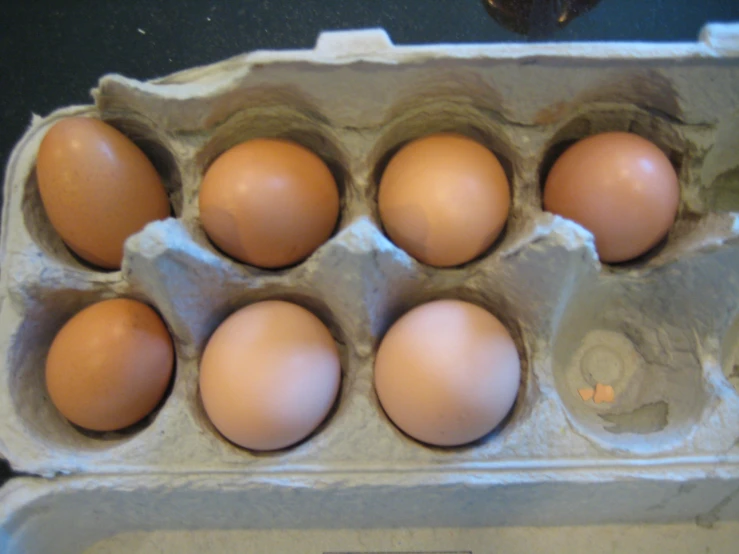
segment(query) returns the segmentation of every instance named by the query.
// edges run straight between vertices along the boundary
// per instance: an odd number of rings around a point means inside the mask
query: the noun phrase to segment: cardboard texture
[[[395,46],[381,29],[323,33],[312,51],[256,52],[148,82],[106,75],[93,92],[94,105],[67,107],[34,121],[13,152],[5,175],[0,284],[0,450],[16,470],[41,477],[15,480],[0,491],[0,518],[7,552],[73,552],[118,533],[163,529],[316,528],[544,525],[739,518],[739,359],[739,25],[710,25],[695,45],[643,43]],[[509,419],[489,437],[460,449],[424,447],[400,433],[383,414],[372,387],[373,358],[382,335],[398,316],[423,301],[451,297],[467,299],[488,308],[509,327],[521,353],[523,376],[519,397]],[[286,451],[258,455],[228,444],[207,420],[197,393],[198,363],[208,336],[227,315],[245,304],[268,298],[289,299],[309,308],[326,322],[340,345],[343,375],[340,399],[332,415],[310,439]],[[218,252],[205,236],[198,219],[197,193],[205,167],[222,151],[248,138],[290,137],[324,157],[337,178],[342,196],[341,220],[335,235],[306,261],[286,270],[267,271],[236,263]],[[177,217],[151,224],[127,241],[122,271],[98,272],[75,260],[52,228],[41,205],[34,170],[37,147],[51,124],[71,114],[103,118],[129,135],[152,158],[165,179]],[[377,183],[387,157],[406,141],[436,131],[456,131],[481,141],[500,157],[512,183],[513,205],[504,236],[481,258],[457,269],[437,269],[419,264],[384,237],[376,208]],[[126,433],[84,434],[65,421],[50,403],[44,387],[44,358],[55,333],[81,307],[121,295],[155,305],[169,326],[178,356],[172,392],[158,411]],[[564,145],[597,131],[630,130],[652,140],[668,154],[679,171],[682,198],[679,216],[666,242],[644,258],[618,266],[600,265],[591,235],[578,225],[541,210],[542,177]],[[579,392],[604,382],[613,388],[613,402],[584,401]]]

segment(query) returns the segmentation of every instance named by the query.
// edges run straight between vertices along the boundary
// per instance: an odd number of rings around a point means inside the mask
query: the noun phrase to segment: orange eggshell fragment
[[[656,145],[635,134],[620,132],[610,132],[592,136],[575,143],[555,162],[546,180],[544,192],[544,209],[579,223],[593,234],[600,260],[612,263],[627,261],[645,253],[658,244],[668,232],[676,217],[680,199],[680,190],[677,175],[669,159]]]
[[[76,425],[93,431],[114,431],[130,426],[148,415],[162,400],[171,379],[174,367],[174,353],[172,340],[162,320],[152,308],[140,302],[128,299],[113,299],[94,304],[80,311],[65,324],[53,340],[46,361],[46,386],[52,402],[63,416]]]
[[[496,317],[477,305],[457,300],[438,300],[414,308],[399,319],[390,329],[382,340],[376,357],[374,378],[377,395],[386,414],[402,431],[421,442],[441,446],[453,446],[465,444],[481,438],[498,426],[512,408],[518,393],[521,373],[518,351],[508,331]]]
[[[596,404],[605,403],[611,403],[615,400],[615,395],[613,387],[609,385],[605,385],[598,383],[596,386],[594,394],[593,399]]]
[[[36,167],[39,191],[44,208],[51,224],[71,250],[85,260],[101,268],[117,269],[121,267],[125,239],[142,229],[149,222],[167,218],[170,213],[169,200],[161,179],[152,163],[134,143],[115,128],[97,119],[75,117],[58,121],[46,134],[40,145]]]
[[[263,301],[245,307],[228,317],[215,331],[206,346],[200,366],[200,393],[206,413],[219,432],[238,446],[260,451],[281,449],[301,441],[314,431],[327,416],[338,394],[341,372],[338,349],[332,335],[318,317],[300,306],[285,301]]]
[[[296,143],[279,139],[254,139],[235,146],[224,153],[209,167],[202,182],[199,198],[200,216],[206,234],[225,253],[242,262],[265,268],[279,268],[299,262],[307,257],[330,237],[337,223],[340,203],[336,181],[324,161],[310,150]]]
[[[476,258],[492,245],[506,224],[511,200],[508,179],[502,166],[494,154],[482,145],[464,136],[446,133],[440,133],[416,140],[408,144],[392,157],[383,174],[379,185],[378,206],[382,223],[390,239],[398,246],[423,263],[439,267],[460,265]]]

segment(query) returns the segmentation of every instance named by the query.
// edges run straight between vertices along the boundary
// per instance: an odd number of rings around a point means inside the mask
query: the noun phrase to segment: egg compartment
[[[677,174],[681,190],[681,202],[676,220],[668,235],[657,245],[637,259],[608,266],[613,270],[622,270],[636,267],[660,265],[683,255],[690,245],[700,241],[701,227],[701,218],[714,215],[706,202],[701,199],[703,188],[700,177],[706,156],[713,148],[715,128],[705,124],[690,125],[648,107],[629,105],[600,103],[581,107],[567,119],[552,124],[553,130],[547,140],[544,151],[539,154],[542,161],[537,175],[542,191],[549,172],[556,161],[565,150],[580,139],[600,133],[616,131],[633,133],[646,139],[659,147],[670,160]]]
[[[248,103],[209,129],[193,133],[189,132],[177,135],[187,152],[184,173],[185,206],[183,220],[190,234],[197,243],[222,257],[248,273],[268,275],[288,271],[292,268],[270,269],[266,270],[243,263],[225,254],[211,241],[202,228],[199,215],[198,196],[201,182],[208,168],[218,156],[237,144],[256,138],[278,138],[292,141],[307,148],[316,154],[325,162],[335,179],[340,197],[340,211],[334,234],[351,219],[356,189],[348,164],[348,155],[340,135],[326,122],[325,117],[298,95],[279,90],[271,90],[271,94],[264,91],[246,93],[244,101]],[[294,265],[300,265],[304,260]]]
[[[739,284],[737,273],[737,252],[739,241],[733,240],[720,250],[696,258],[694,269],[707,284],[707,290],[711,292],[709,301],[690,306],[694,312],[690,314],[696,322],[696,335],[700,337],[699,351],[706,361],[706,381],[710,382],[721,397],[735,402],[739,395],[735,369],[739,340],[738,334],[739,306],[725,299],[737,297]],[[710,312],[713,318],[709,319],[705,312]]]
[[[366,204],[371,207],[375,222],[382,227],[377,208],[377,199],[379,187],[384,171],[393,156],[404,146],[413,140],[437,133],[454,133],[473,139],[495,154],[505,171],[511,190],[513,208],[517,207],[517,198],[513,195],[521,188],[514,182],[518,179],[517,170],[522,163],[514,141],[509,137],[510,129],[503,124],[499,115],[485,110],[485,97],[473,96],[469,92],[463,96],[452,94],[441,94],[433,89],[421,89],[414,102],[394,107],[390,119],[379,128],[375,142],[365,161],[360,159],[359,172],[365,176],[364,180],[368,182]]]
[[[726,299],[735,296],[736,265],[727,254],[736,240],[736,214],[704,199],[706,186],[703,181],[716,141],[716,126],[705,124],[686,124],[662,112],[640,106],[586,106],[573,117],[558,124],[543,157],[539,178],[542,188],[549,169],[559,155],[578,138],[606,131],[626,131],[638,134],[658,145],[670,158],[677,171],[681,188],[681,205],[676,222],[664,242],[634,261],[597,268],[599,272],[586,272],[560,319],[552,353],[556,385],[575,429],[619,454],[654,455],[687,446],[694,452],[732,449],[738,436],[733,430],[717,431],[714,420],[737,418],[735,397],[726,394],[724,381],[719,377],[714,360],[721,357],[715,350],[716,338],[726,333]],[[604,385],[612,388],[613,400],[595,402],[591,395]],[[721,278],[721,283],[706,284],[716,279],[698,264],[708,264]]]
[[[94,272],[114,274],[118,272],[99,268],[80,258],[66,246],[49,221],[40,197],[35,167],[35,156],[41,141],[49,128],[60,119],[71,117],[88,117],[101,119],[120,131],[135,143],[146,155],[156,168],[168,193],[173,217],[179,216],[182,211],[182,185],[179,164],[172,152],[173,146],[168,137],[140,115],[129,112],[110,112],[102,113],[93,107],[76,107],[58,111],[46,118],[43,126],[36,128],[34,133],[29,133],[26,138],[33,151],[33,167],[26,176],[20,175],[19,183],[10,185],[22,189],[21,209],[23,216],[24,229],[28,236],[26,240],[34,245],[35,249],[23,249],[38,256],[37,251],[50,258],[59,265],[81,273]]]
[[[246,273],[239,267],[191,241],[183,224],[176,221],[154,223],[139,236],[132,240],[129,255],[124,263],[132,275],[132,282],[148,291],[178,289],[182,295],[170,299],[169,308],[176,326],[182,327],[187,359],[186,386],[187,396],[185,405],[180,407],[188,416],[188,435],[200,438],[192,448],[198,451],[177,461],[185,466],[214,463],[217,468],[222,463],[248,465],[263,460],[269,464],[269,457],[284,458],[303,455],[308,442],[321,443],[325,428],[330,436],[335,414],[343,418],[342,403],[347,389],[351,388],[354,376],[355,355],[340,322],[329,305],[316,293],[309,280],[299,268],[288,272],[264,273],[260,278]],[[216,328],[232,313],[247,305],[266,300],[283,300],[303,306],[322,320],[332,334],[339,350],[342,370],[342,381],[339,395],[330,413],[321,425],[302,443],[277,452],[254,452],[232,444],[217,431],[205,413],[198,390],[199,366],[205,346]],[[201,295],[206,283],[217,284],[208,295]],[[181,238],[184,249],[177,245]]]
[[[739,478],[738,395],[722,370],[735,351],[737,217],[728,203],[716,210],[711,186],[736,167],[736,131],[726,126],[739,112],[739,64],[717,42],[683,46],[555,45],[393,47],[383,32],[324,34],[313,51],[259,52],[144,84],[117,76],[104,77],[94,95],[99,113],[140,118],[165,139],[182,178],[182,217],[153,223],[127,241],[122,271],[109,274],[73,270],[46,255],[26,233],[20,201],[46,121],[37,121],[15,150],[6,175],[0,283],[3,345],[16,335],[27,353],[42,350],[52,328],[33,307],[58,291],[73,290],[92,301],[96,294],[134,293],[151,300],[167,321],[177,346],[177,375],[171,395],[149,427],[113,446],[67,448],[29,431],[15,401],[0,402],[0,444],[15,469],[49,475],[60,473],[97,474],[105,488],[125,473],[136,479],[161,478],[165,488],[177,481],[196,506],[208,496],[195,476],[209,475],[221,492],[228,483],[280,483],[272,500],[289,503],[303,490],[328,490],[348,503],[327,508],[317,523],[351,512],[373,491],[396,495],[408,485],[415,492],[419,513],[434,509],[454,523],[480,524],[486,511],[463,506],[489,506],[509,486],[528,486],[506,506],[513,511],[557,485],[559,521],[584,522],[599,504],[593,501],[571,510],[569,502],[607,482],[630,488],[621,505],[634,518],[683,515],[676,506],[649,510],[655,491],[671,492],[679,482],[716,476],[722,486],[700,493],[701,502],[715,506]],[[468,448],[431,449],[404,436],[384,417],[372,386],[373,355],[388,326],[412,305],[449,295],[466,298],[486,307],[509,324],[527,363],[526,380],[509,421],[494,434]],[[198,364],[205,342],[219,323],[237,307],[265,298],[286,298],[316,310],[342,342],[342,397],[318,433],[292,449],[266,454],[252,453],[226,442],[207,421],[198,397]],[[599,264],[591,235],[578,225],[542,211],[539,174],[545,152],[564,136],[556,133],[581,116],[599,126],[615,112],[617,121],[633,120],[673,149],[693,144],[682,161],[684,204],[699,215],[690,233],[674,237],[669,257],[654,258],[648,264],[613,271]],[[276,272],[236,263],[219,252],[204,237],[197,217],[197,191],[206,165],[225,148],[253,135],[292,133],[338,165],[344,181],[342,221],[334,236],[302,263]],[[436,269],[420,264],[384,237],[374,203],[378,172],[388,154],[404,141],[433,130],[453,130],[477,136],[508,161],[514,204],[505,239],[482,258],[460,268]],[[617,350],[628,339],[638,354],[660,366],[651,372],[627,369],[650,387],[632,397],[625,382],[621,401],[667,404],[667,426],[651,433],[634,432],[640,417],[606,423],[600,415],[623,415],[608,407],[582,406],[565,381],[572,361],[592,330],[624,335],[605,343]],[[387,506],[400,505],[385,496],[364,515],[362,526],[381,522]],[[9,377],[5,377],[0,393],[11,399]],[[619,315],[632,317],[632,328],[625,330]],[[55,119],[91,107],[55,112]],[[0,372],[13,375],[8,358]],[[522,513],[519,523],[538,519]]]
[[[17,454],[21,454],[28,465],[29,471],[47,474],[83,471],[99,457],[113,461],[121,457],[121,450],[131,452],[129,456],[133,459],[141,441],[146,444],[162,431],[161,417],[167,420],[169,398],[179,396],[182,385],[179,375],[183,358],[175,337],[175,365],[169,386],[158,406],[143,419],[124,429],[113,432],[98,432],[80,428],[64,418],[53,405],[47,393],[44,374],[46,357],[52,341],[58,332],[69,319],[86,307],[103,300],[115,298],[131,298],[159,308],[147,295],[123,282],[92,287],[77,286],[73,283],[61,285],[57,288],[37,289],[35,295],[27,296],[21,309],[4,309],[2,316],[2,326],[10,332],[3,339],[2,348],[7,353],[4,365],[1,410],[7,425],[28,443],[20,452],[9,452],[8,460],[18,468]],[[49,454],[68,462],[56,467],[48,467]],[[159,312],[171,332],[166,315]]]
[[[644,454],[669,451],[673,445],[689,442],[707,407],[709,397],[693,329],[685,327],[686,313],[657,293],[663,285],[651,286],[632,283],[613,286],[582,286],[558,325],[559,332],[554,342],[553,362],[557,389],[576,426],[582,428],[584,433],[606,447],[625,452]],[[615,397],[609,401],[580,398],[580,391],[596,391],[603,386],[612,388]],[[674,290],[669,298],[676,303],[687,300]],[[735,433],[727,432],[724,440],[727,448],[731,447]],[[623,302],[628,297],[632,302]]]
[[[521,380],[516,400],[510,411],[501,423],[484,436],[474,442],[455,447],[442,447],[426,444],[415,439],[396,427],[396,431],[403,437],[410,441],[443,454],[451,452],[458,453],[474,449],[483,449],[489,454],[500,447],[493,442],[499,442],[517,426],[524,425],[533,410],[538,392],[537,387],[529,380],[529,360],[531,353],[531,348],[516,318],[515,308],[509,305],[506,298],[493,291],[482,290],[471,284],[456,286],[450,289],[444,288],[444,284],[430,283],[419,287],[403,297],[397,305],[389,305],[385,311],[391,316],[383,319],[391,321],[381,336],[402,316],[414,308],[429,302],[446,299],[458,299],[481,307],[499,319],[509,332],[517,349],[521,365]],[[377,393],[373,390],[373,400],[389,425],[396,426],[382,408]],[[374,362],[382,337],[378,337],[377,344],[373,352],[373,367]]]

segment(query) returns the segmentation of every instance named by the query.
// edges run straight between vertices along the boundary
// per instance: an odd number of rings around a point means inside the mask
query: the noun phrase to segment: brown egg
[[[172,376],[174,365],[174,356],[172,340],[162,320],[152,308],[138,301],[127,299],[114,299],[100,302],[83,309],[68,321],[54,338],[46,360],[46,386],[52,402],[63,416],[78,426],[95,431],[114,431],[130,426],[148,415],[162,400]]]
[[[676,172],[666,155],[654,144],[635,134],[620,132],[608,132],[583,139],[572,146],[556,161],[547,178],[544,191],[544,209],[579,223],[593,234],[600,259],[605,262],[613,263],[626,261],[642,255],[658,244],[668,232],[676,217],[680,199],[680,189]]]
[[[438,300],[414,308],[399,319],[390,329],[381,342],[375,361],[374,380],[378,397],[388,417],[405,433],[424,443],[441,446],[457,446],[477,440],[490,432],[501,423],[515,402],[520,382],[520,362],[517,349],[508,331],[498,319],[481,307],[458,300]]]
[[[70,249],[83,259],[101,268],[117,269],[121,267],[125,239],[142,229],[148,222],[169,217],[170,209],[167,193],[157,172],[148,158],[131,140],[111,126],[97,119],[77,117],[60,120],[48,131],[39,148],[36,168],[41,199],[50,222]]]
[[[494,154],[479,143],[460,135],[441,133],[416,140],[403,147],[391,160],[381,178],[378,197],[379,211],[383,226],[392,241],[419,261],[433,266],[446,267],[463,264],[476,258],[492,245],[505,226],[510,206],[510,188],[504,169]]]
[[[200,393],[206,413],[219,432],[238,446],[260,451],[281,449],[301,441],[314,431],[327,416],[338,394],[341,376],[338,350],[330,332],[316,316],[300,306],[282,301],[263,301],[245,307],[231,315],[217,328],[205,348],[200,367]]]
[[[336,183],[328,167],[318,156],[303,146],[282,139],[254,139],[235,146],[218,157],[205,174],[199,195],[200,215],[205,232],[216,245],[227,254],[242,262],[265,268],[278,268],[296,263],[306,258],[330,237],[337,223],[339,212],[339,195]]]

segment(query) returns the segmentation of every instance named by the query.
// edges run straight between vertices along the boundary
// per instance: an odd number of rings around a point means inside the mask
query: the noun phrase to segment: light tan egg
[[[338,350],[332,335],[319,318],[301,306],[283,301],[274,300],[255,303],[239,310],[226,319],[214,332],[207,344],[200,364],[200,393],[206,413],[217,429],[230,441],[245,448],[260,451],[281,449],[301,441],[313,432],[327,416],[337,396],[341,379],[341,370]]]
[[[206,235],[225,253],[242,262],[265,268],[278,268],[294,264],[306,258],[330,237],[337,223],[339,212],[339,193],[334,177],[325,162],[313,152],[295,142],[279,139],[254,139],[233,147],[218,157],[208,169],[203,179],[199,195],[200,216]]]
[[[593,234],[600,259],[605,262],[614,263],[627,261],[646,253],[663,239],[669,231],[676,217],[680,200],[680,188],[676,172],[667,156],[653,143],[635,134],[620,132],[608,132],[588,137],[576,143],[564,152],[551,169],[547,177],[544,190],[544,209],[579,223]]]
[[[486,435],[499,425],[510,411],[517,397],[521,375],[518,351],[508,331],[497,318],[479,306],[458,300],[438,300],[418,306],[404,315],[391,327],[382,340],[376,356],[374,378],[377,395],[388,417],[405,433],[423,443],[441,446],[458,446],[474,441]]]
[[[507,221],[511,199],[510,188],[505,171],[495,155],[484,146],[465,136],[448,133],[439,133],[415,140],[401,148],[392,158],[383,173],[379,187],[378,200],[379,214],[386,232],[392,241],[419,261],[433,266],[444,267],[456,266],[471,261],[487,250],[501,233]]]

